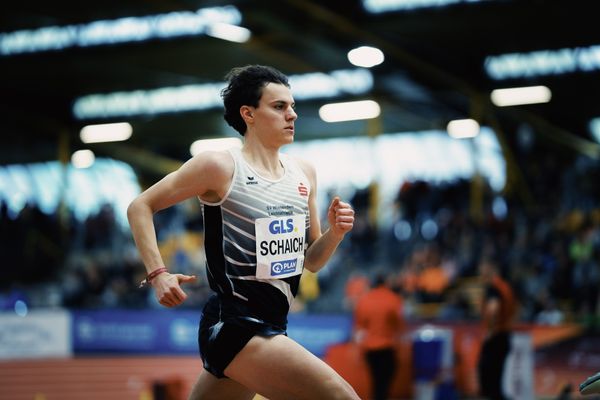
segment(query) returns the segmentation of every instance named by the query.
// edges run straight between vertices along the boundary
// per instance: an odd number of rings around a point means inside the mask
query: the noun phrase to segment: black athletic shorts
[[[199,327],[198,339],[200,355],[203,361],[203,365],[206,370],[218,378],[226,377],[223,372],[229,364],[254,335],[267,336],[272,336],[280,334],[286,334],[286,327],[273,325],[253,317],[236,315],[237,307],[233,307],[227,302],[213,295],[204,307]]]

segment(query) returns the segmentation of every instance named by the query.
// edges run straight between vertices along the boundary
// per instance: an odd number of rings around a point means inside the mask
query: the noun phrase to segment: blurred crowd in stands
[[[308,273],[303,281],[296,310],[348,312],[376,274],[385,273],[392,287],[404,296],[407,316],[456,320],[477,319],[478,283],[478,263],[485,257],[496,259],[518,296],[521,321],[554,324],[569,321],[593,321],[598,312],[600,275],[600,163],[582,156],[566,162],[549,153],[519,162],[520,170],[512,174],[504,193],[495,193],[478,178],[435,185],[423,181],[405,182],[397,192],[394,220],[380,224],[372,200],[376,186],[357,191],[351,201],[356,211],[356,227],[326,269],[316,277]],[[10,310],[18,299],[26,302],[29,307],[106,308],[136,308],[159,307],[150,289],[137,289],[145,273],[127,227],[117,224],[111,207],[107,205],[83,221],[78,221],[66,210],[60,209],[53,215],[44,214],[33,204],[27,205],[14,219],[8,214],[6,204],[0,203],[0,246],[3,262],[0,278],[0,309]],[[187,289],[190,297],[183,307],[198,310],[209,294],[204,268],[202,219],[198,202],[190,201],[156,214],[157,234],[166,264],[173,271],[199,275],[198,283]]]

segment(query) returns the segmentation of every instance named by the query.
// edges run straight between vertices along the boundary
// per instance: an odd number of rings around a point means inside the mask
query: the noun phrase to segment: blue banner
[[[77,311],[73,313],[73,321],[72,328],[74,352],[79,353],[102,352],[184,354],[198,354],[197,334],[200,312],[190,311],[147,310],[129,311],[101,310],[103,311]]]
[[[98,311],[73,311],[72,333],[74,353],[133,353],[156,354],[198,354],[197,331],[201,313],[196,311],[154,310],[102,310]],[[350,316],[342,315],[311,315],[297,314],[289,316],[288,336],[302,345],[318,357],[323,357],[328,346],[350,340],[352,321]]]
[[[296,341],[312,353],[319,357],[323,357],[328,347],[334,344],[346,342],[350,340],[352,332],[352,318],[348,315],[320,315],[298,314],[293,314],[288,317],[288,336]]]

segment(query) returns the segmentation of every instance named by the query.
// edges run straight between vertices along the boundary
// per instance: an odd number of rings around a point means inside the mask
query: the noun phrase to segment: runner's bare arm
[[[140,255],[148,273],[165,265],[159,251],[153,219],[154,213],[190,198],[197,196],[208,201],[218,201],[225,193],[230,183],[233,172],[233,161],[228,153],[218,152],[207,152],[196,156],[186,162],[177,170],[169,174],[135,198],[128,207],[127,214],[133,236]],[[162,304],[169,307],[178,305],[185,300],[186,296],[179,286],[179,282],[186,282],[196,279],[177,274],[162,273],[153,279],[152,284],[156,290],[156,296]]]

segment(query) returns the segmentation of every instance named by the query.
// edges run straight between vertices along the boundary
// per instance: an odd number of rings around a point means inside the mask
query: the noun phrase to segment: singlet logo
[[[308,188],[302,183],[300,183],[298,187],[298,191],[301,196],[308,196]]]
[[[293,232],[294,228],[293,219],[290,218],[285,220],[281,219],[277,219],[272,221],[269,225],[269,231],[273,234],[280,234]]]
[[[247,178],[246,185],[257,185],[258,183],[258,181],[255,181],[255,177],[253,176],[248,176]]]

